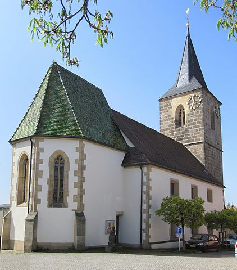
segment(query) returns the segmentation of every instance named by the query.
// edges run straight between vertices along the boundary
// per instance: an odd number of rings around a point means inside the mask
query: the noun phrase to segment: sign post
[[[237,260],[237,241],[235,244],[235,256]]]
[[[179,252],[180,250],[180,241],[182,233],[182,227],[176,227],[176,235],[179,239]]]

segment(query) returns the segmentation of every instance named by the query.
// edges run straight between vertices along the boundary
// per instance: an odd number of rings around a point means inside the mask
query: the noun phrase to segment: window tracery
[[[53,153],[49,159],[49,169],[48,190],[48,207],[63,208],[68,206],[67,198],[69,194],[68,189],[68,180],[69,168],[70,164],[69,163],[69,159],[66,154],[62,151],[58,150]]]
[[[19,205],[28,201],[29,182],[29,160],[27,155],[26,154],[22,154],[20,158],[19,163],[18,181],[17,188],[17,205]]]

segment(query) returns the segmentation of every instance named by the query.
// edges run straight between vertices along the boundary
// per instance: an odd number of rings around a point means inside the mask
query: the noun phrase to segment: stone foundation
[[[75,222],[74,227],[74,243],[75,249],[80,250],[84,250],[85,248],[85,221],[86,221],[84,213],[82,212],[75,211]]]
[[[36,249],[37,245],[37,229],[38,213],[36,212],[30,212],[26,218],[25,221],[25,232],[24,251],[26,252],[30,252]]]
[[[24,241],[18,240],[10,240],[10,247],[9,249],[17,251],[24,251]]]
[[[37,249],[42,250],[52,250],[50,251],[57,250],[65,250],[65,251],[69,249],[73,249],[74,247],[74,243],[68,242],[38,242],[37,245]]]
[[[9,211],[4,217],[3,219],[2,230],[1,245],[1,249],[7,249],[5,250],[10,249],[11,245],[10,240],[11,221],[11,212]]]

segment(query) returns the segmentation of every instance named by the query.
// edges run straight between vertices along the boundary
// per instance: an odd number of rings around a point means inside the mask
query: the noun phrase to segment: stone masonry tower
[[[188,28],[182,59],[175,85],[170,89],[159,99],[160,109],[160,132],[165,135],[170,137],[183,144],[191,151],[214,177],[221,183],[223,183],[222,162],[221,118],[220,115],[220,109],[221,103],[208,89],[201,70],[193,45]]]

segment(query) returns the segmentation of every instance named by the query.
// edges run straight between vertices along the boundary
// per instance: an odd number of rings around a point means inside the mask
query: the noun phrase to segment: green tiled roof
[[[112,112],[101,90],[80,77],[65,69],[54,62],[49,69],[34,99],[19,126],[10,140],[10,142],[24,138],[35,136],[52,136],[67,137],[84,138],[115,148],[123,150],[127,150],[127,146],[119,130],[112,120]]]

